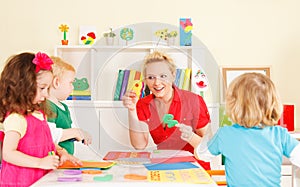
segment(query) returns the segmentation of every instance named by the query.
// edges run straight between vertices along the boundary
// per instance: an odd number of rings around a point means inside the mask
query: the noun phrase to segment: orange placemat
[[[106,169],[111,167],[116,163],[112,162],[106,162],[86,161],[82,161],[83,165],[82,166],[71,163],[73,162],[67,161],[62,164],[62,165],[57,168],[60,169],[71,169],[88,168],[99,168]]]

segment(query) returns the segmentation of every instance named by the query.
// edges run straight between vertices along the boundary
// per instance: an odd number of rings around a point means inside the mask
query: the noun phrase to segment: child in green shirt
[[[69,154],[74,154],[74,138],[78,141],[82,141],[86,145],[91,144],[92,139],[89,133],[79,128],[72,128],[72,122],[69,109],[67,105],[61,102],[67,98],[71,93],[73,89],[73,83],[75,76],[75,68],[58,57],[51,57],[52,61],[54,62],[53,67],[53,81],[50,87],[49,92],[49,97],[47,101],[47,105],[50,110],[48,118],[48,124],[49,124],[52,136],[54,142],[59,143],[59,145],[67,150]]]

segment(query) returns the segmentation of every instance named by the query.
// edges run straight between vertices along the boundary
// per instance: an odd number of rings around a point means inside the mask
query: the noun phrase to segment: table
[[[151,185],[151,186],[155,185],[156,187],[160,187],[170,186],[175,187],[179,186],[211,187],[218,187],[214,182],[210,184],[196,184],[168,182],[157,182],[153,183],[146,180],[141,181],[126,179],[123,178],[124,174],[132,174],[147,175],[147,169],[142,165],[125,165],[119,164],[121,165],[115,165],[111,168],[107,170],[103,170],[104,174],[82,174],[82,181],[78,182],[58,182],[57,177],[63,175],[64,169],[60,169],[54,170],[49,173],[32,185],[33,187],[48,186],[63,186],[61,187],[70,186],[94,186],[98,185],[108,187],[114,187],[118,186],[127,187],[131,187],[138,186],[138,187]],[[105,175],[107,174],[113,174],[113,180],[105,182],[94,181],[93,178],[95,176]]]
[[[300,141],[300,131],[297,131],[293,132],[289,132],[291,136],[295,138]]]

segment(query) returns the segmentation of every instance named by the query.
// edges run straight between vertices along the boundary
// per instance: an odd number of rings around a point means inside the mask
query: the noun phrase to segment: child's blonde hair
[[[268,126],[272,126],[276,125],[281,115],[282,111],[282,105],[280,100],[279,95],[273,83],[270,78],[260,73],[246,73],[241,75],[232,81],[226,93],[226,113],[233,122],[245,127],[250,128],[261,124],[261,127]]]
[[[146,73],[146,70],[147,64],[155,62],[165,62],[167,63],[172,74],[175,74],[176,72],[176,66],[172,58],[166,54],[162,52],[158,51],[154,51],[146,56],[144,60],[143,70],[143,74],[145,77]]]
[[[54,77],[58,77],[61,78],[64,72],[67,71],[71,71],[75,72],[75,68],[70,64],[65,61],[59,57],[51,56],[51,58],[54,64],[52,66],[53,71],[53,75]]]

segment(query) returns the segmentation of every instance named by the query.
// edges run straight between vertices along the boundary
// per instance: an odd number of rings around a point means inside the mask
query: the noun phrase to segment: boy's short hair
[[[52,66],[53,72],[53,76],[56,77],[61,77],[65,71],[71,71],[75,72],[76,71],[74,67],[69,63],[65,61],[59,57],[51,56],[51,58],[54,64]]]

